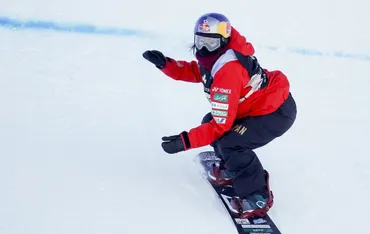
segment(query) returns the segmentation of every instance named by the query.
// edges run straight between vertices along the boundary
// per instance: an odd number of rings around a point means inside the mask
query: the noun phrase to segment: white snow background
[[[188,51],[192,41],[192,31],[197,17],[206,12],[221,12],[228,16],[234,26],[254,44],[260,64],[270,70],[279,69],[286,73],[291,83],[291,91],[297,102],[298,114],[296,122],[289,132],[265,147],[256,150],[264,166],[271,173],[271,185],[276,199],[270,214],[283,234],[319,234],[370,233],[367,215],[370,205],[370,162],[369,155],[370,133],[370,61],[369,0],[342,1],[328,0],[297,1],[289,0],[175,1],[165,0],[107,1],[66,0],[14,0],[0,3],[0,15],[26,21],[35,19],[72,24],[90,24],[102,27],[125,28],[142,31],[129,35],[119,35],[70,33],[42,28],[32,29],[28,26],[12,29],[0,26],[0,234],[237,234],[236,230],[211,188],[201,177],[199,166],[194,163],[196,153],[210,148],[206,147],[172,155],[165,154],[160,146],[162,136],[175,134],[198,126],[202,118],[211,109],[202,91],[202,85],[172,81],[141,57],[146,49],[158,49],[168,56],[178,59],[193,60],[193,55]]]

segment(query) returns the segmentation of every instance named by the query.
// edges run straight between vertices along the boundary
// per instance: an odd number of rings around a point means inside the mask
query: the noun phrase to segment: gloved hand
[[[155,65],[157,68],[162,69],[166,66],[166,59],[167,59],[163,54],[162,52],[155,50],[148,50],[143,53],[143,57]]]
[[[166,153],[172,154],[187,150],[191,148],[189,139],[188,135],[189,134],[185,131],[177,135],[162,137],[162,140],[165,142],[162,142],[162,147]]]

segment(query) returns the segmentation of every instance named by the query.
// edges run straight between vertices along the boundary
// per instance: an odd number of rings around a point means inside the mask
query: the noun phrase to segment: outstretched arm
[[[177,61],[171,58],[167,58],[167,62],[166,65],[161,71],[167,75],[175,80],[180,80],[188,82],[192,82],[197,83],[202,82],[201,77],[200,70],[198,64],[194,61],[189,62],[183,61]]]
[[[175,80],[179,80],[189,82],[197,83],[202,82],[201,76],[198,64],[194,61],[189,62],[183,61],[178,61],[168,57],[165,57],[161,52],[154,50],[150,51],[143,52],[143,57],[152,63],[165,74]]]

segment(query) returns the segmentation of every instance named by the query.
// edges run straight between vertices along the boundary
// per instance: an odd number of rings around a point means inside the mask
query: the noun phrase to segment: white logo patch
[[[216,102],[211,102],[212,108],[213,109],[215,109],[228,110],[229,104],[220,103]]]
[[[249,220],[247,219],[242,219],[236,218],[235,220],[237,224],[242,225],[250,224]]]
[[[218,116],[225,117],[229,114],[228,113],[227,111],[216,110],[212,110],[212,112],[211,112],[213,116]]]
[[[231,94],[231,90],[229,89],[227,89],[214,87],[212,89],[213,92],[218,92],[227,94]]]
[[[252,225],[242,225],[242,228],[246,228],[261,229],[268,229],[272,227],[269,225],[256,225],[250,224]]]
[[[216,123],[221,124],[225,124],[226,122],[226,118],[214,117],[214,118],[216,122]]]

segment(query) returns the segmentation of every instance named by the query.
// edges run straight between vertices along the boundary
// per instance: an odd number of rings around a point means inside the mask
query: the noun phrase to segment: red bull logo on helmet
[[[199,32],[208,33],[210,32],[210,27],[207,21],[208,20],[204,20],[202,24],[199,25],[198,30]]]

